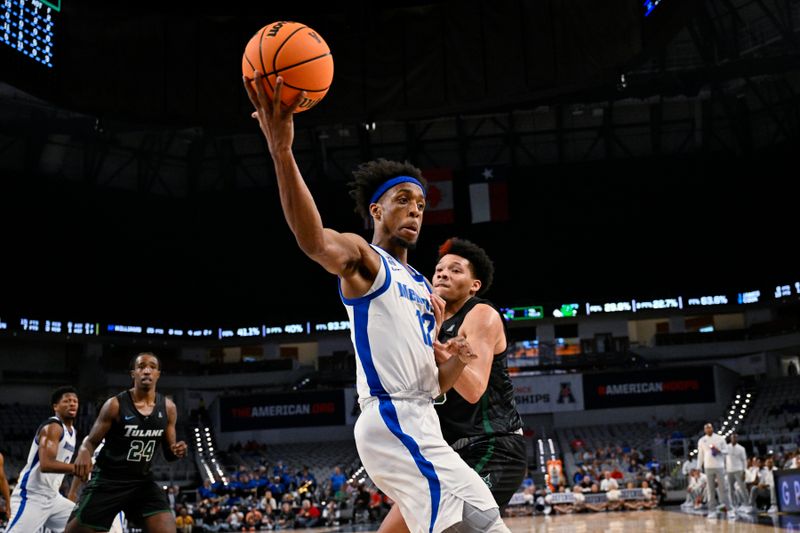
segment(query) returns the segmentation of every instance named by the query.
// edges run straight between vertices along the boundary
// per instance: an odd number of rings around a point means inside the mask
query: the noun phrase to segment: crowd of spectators
[[[338,465],[329,479],[319,480],[307,465],[293,468],[279,460],[273,465],[263,464],[254,469],[243,466],[229,473],[225,480],[214,482],[207,480],[197,490],[195,495],[169,488],[168,495],[174,510],[179,533],[246,531],[266,531],[310,528],[337,525],[341,523],[379,522],[388,512],[392,502],[365,479],[358,479]]]

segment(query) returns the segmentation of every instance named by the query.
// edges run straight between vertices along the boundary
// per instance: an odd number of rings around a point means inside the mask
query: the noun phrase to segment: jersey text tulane
[[[373,245],[373,249],[380,255],[381,265],[372,286],[363,297],[349,299],[340,293],[351,323],[351,338],[356,352],[357,370],[357,388],[359,397],[362,401],[370,397],[384,397],[425,396],[432,398],[439,394],[438,373],[433,354],[435,319],[430,299],[431,288],[423,276],[409,266],[405,266],[381,248]]]
[[[135,407],[130,392],[126,390],[117,395],[119,406],[119,416],[112,424],[105,437],[105,444],[97,457],[95,471],[95,475],[102,478],[130,480],[150,478],[152,462],[157,451],[161,446],[168,424],[168,419],[165,398],[157,393],[155,405],[150,415],[144,417]]]

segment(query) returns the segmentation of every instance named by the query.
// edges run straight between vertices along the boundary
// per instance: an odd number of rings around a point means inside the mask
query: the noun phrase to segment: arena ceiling
[[[408,158],[422,167],[451,167],[456,178],[456,224],[427,228],[414,262],[429,270],[436,244],[453,233],[484,243],[499,263],[495,299],[507,305],[597,297],[630,296],[780,282],[798,271],[787,257],[798,185],[786,166],[797,166],[800,8],[795,0],[662,0],[652,17],[643,17],[638,0],[603,2],[510,0],[497,2],[393,2],[378,9],[367,2],[346,3],[311,12],[262,9],[221,16],[209,12],[132,13],[127,5],[64,2],[56,67],[49,73],[10,56],[1,46],[0,107],[0,224],[7,238],[3,268],[3,307],[23,311],[85,309],[87,313],[195,319],[309,314],[325,317],[342,312],[329,278],[299,253],[279,213],[271,165],[241,86],[240,58],[245,43],[258,28],[274,20],[300,20],[320,32],[333,50],[335,82],[322,104],[297,118],[296,156],[330,226],[355,232],[363,229],[351,211],[344,185],[357,162],[373,157]],[[513,167],[510,223],[470,225],[465,179],[471,169],[483,166]]]

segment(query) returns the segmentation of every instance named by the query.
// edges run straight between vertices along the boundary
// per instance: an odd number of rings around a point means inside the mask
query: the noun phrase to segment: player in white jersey
[[[75,388],[67,386],[55,390],[50,398],[55,415],[41,424],[37,430],[30,450],[27,462],[20,474],[18,483],[12,494],[11,503],[13,511],[6,533],[30,533],[46,527],[53,533],[62,533],[75,503],[60,494],[59,490],[65,474],[74,474],[74,465],[70,462],[75,452],[76,440],[76,432],[73,425],[78,409],[78,396]]]
[[[293,114],[306,95],[302,91],[290,106],[281,105],[282,77],[277,77],[273,99],[267,97],[262,74],[256,71],[254,80],[242,80],[274,161],[283,213],[302,251],[338,278],[340,295],[348,311],[357,359],[357,385],[362,412],[354,430],[360,457],[374,483],[399,505],[404,519],[413,533],[508,531],[499,516],[498,507],[485,483],[444,440],[432,399],[452,387],[467,363],[476,357],[462,339],[439,345],[437,337],[445,302],[432,293],[427,280],[407,264],[408,250],[416,245],[425,207],[425,185],[420,170],[407,163],[379,160],[363,164],[354,172],[353,195],[358,213],[375,225],[371,244],[359,235],[334,231],[323,226],[318,209],[298,169],[292,152],[293,134]],[[454,353],[437,368],[433,349]]]
[[[76,502],[78,501],[78,494],[80,489],[84,484],[82,480],[79,476],[74,476],[69,490],[68,497],[71,501]],[[125,521],[125,514],[121,510],[116,516],[110,528],[107,533],[124,533],[123,524]],[[105,440],[103,440],[95,450],[92,456],[92,465],[94,465],[99,454],[105,444]],[[93,476],[90,472],[89,479]]]

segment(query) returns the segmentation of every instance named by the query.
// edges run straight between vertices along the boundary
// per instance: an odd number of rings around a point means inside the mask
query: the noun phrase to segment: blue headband
[[[425,189],[420,181],[410,176],[399,176],[388,180],[378,187],[377,189],[370,199],[370,204],[375,203],[387,190],[400,183],[411,183],[417,185],[422,191],[425,197]]]

